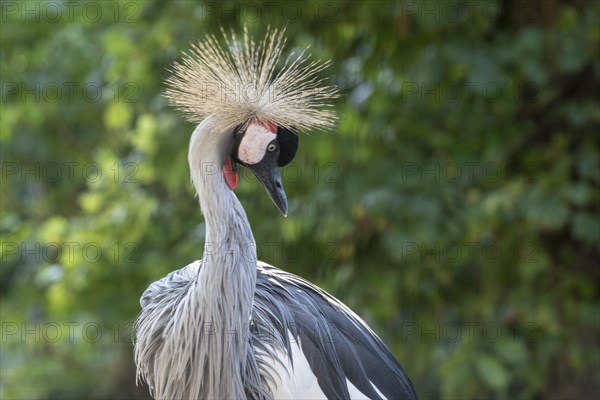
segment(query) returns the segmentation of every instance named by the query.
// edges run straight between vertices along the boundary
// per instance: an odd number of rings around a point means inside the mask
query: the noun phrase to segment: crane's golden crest
[[[188,120],[196,123],[211,115],[216,117],[223,132],[255,119],[290,129],[306,130],[332,127],[336,116],[327,101],[337,96],[337,89],[318,76],[330,63],[311,60],[306,48],[300,53],[289,54],[280,70],[276,71],[286,41],[283,30],[268,30],[264,39],[257,44],[244,27],[244,35],[239,40],[233,31],[229,36],[222,30],[225,46],[221,46],[214,35],[209,35],[192,47],[190,53],[185,53],[181,62],[175,62],[171,69],[172,75],[166,79],[167,86],[166,96],[170,103],[185,113]]]

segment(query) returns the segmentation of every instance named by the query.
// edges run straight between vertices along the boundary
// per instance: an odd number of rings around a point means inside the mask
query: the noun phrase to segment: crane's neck
[[[207,352],[207,365],[204,366],[205,386],[209,391],[217,389],[215,393],[204,393],[207,398],[240,398],[244,397],[241,377],[245,368],[246,354],[248,350],[249,326],[252,311],[256,279],[256,265],[257,259],[255,242],[245,211],[236,196],[223,180],[222,163],[231,153],[232,138],[221,132],[211,132],[206,120],[195,130],[190,142],[189,161],[193,182],[199,197],[200,206],[205,217],[206,229],[206,237],[202,265],[198,275],[197,312],[201,314],[205,339],[203,351]]]

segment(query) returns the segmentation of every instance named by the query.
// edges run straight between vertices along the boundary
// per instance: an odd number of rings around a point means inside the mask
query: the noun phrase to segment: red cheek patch
[[[238,177],[233,167],[231,158],[227,158],[223,163],[222,167],[223,175],[225,181],[227,185],[231,190],[235,189],[238,183]]]

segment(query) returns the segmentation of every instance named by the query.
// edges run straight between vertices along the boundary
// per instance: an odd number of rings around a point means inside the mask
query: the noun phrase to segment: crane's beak
[[[283,186],[280,171],[280,167],[278,166],[276,161],[271,162],[264,160],[256,164],[250,165],[244,165],[252,171],[265,188],[269,196],[279,211],[285,216],[287,216],[288,208],[287,198]]]

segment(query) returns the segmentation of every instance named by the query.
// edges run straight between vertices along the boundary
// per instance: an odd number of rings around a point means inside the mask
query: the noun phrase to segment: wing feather
[[[283,330],[279,337],[285,339],[284,330],[288,330],[298,342],[324,394],[329,398],[349,398],[348,381],[367,397],[374,399],[416,399],[417,397],[410,379],[390,351],[364,321],[338,300],[323,290],[303,279],[259,261],[255,301],[270,309],[271,314],[270,319],[278,320],[277,326]],[[259,315],[254,315],[259,322],[264,318]],[[283,344],[289,349],[289,343]]]

